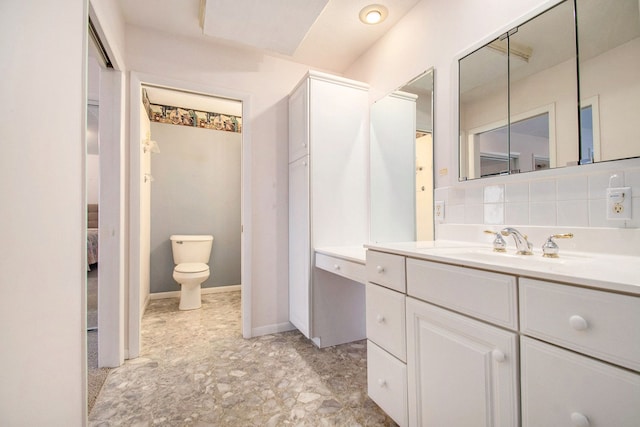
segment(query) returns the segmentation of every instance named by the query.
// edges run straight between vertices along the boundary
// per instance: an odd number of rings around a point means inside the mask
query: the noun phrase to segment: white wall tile
[[[556,226],[556,202],[548,202],[534,202],[530,203],[529,210],[530,225],[545,226]]]
[[[624,178],[625,174],[621,171],[611,171],[605,172],[591,174],[588,176],[589,194],[589,199],[604,199],[606,196],[606,190],[609,186],[609,181],[611,176],[615,174],[619,176],[619,180],[621,184],[624,184]]]
[[[466,189],[465,200],[465,204],[478,204],[483,203],[484,199],[484,186],[476,186],[474,187],[469,187]]]
[[[439,188],[434,189],[434,200],[439,201],[444,201],[446,205],[449,200],[448,196],[449,188],[447,187],[443,187]]]
[[[521,225],[529,225],[529,203],[525,202],[521,202],[517,203],[505,203],[504,207],[505,211],[505,224],[510,226]]]
[[[529,185],[529,200],[532,202],[539,202],[556,201],[556,182],[553,178],[548,180],[543,180],[531,181]]]
[[[589,200],[589,227],[611,227],[622,228],[626,225],[624,221],[612,221],[606,219],[606,199],[597,199],[593,200]]]
[[[586,200],[588,197],[588,177],[585,175],[577,175],[579,176],[567,177],[561,177],[557,178],[557,201],[566,200]],[[587,212],[586,208],[584,212]]]
[[[450,205],[445,205],[445,223],[456,224],[461,224],[465,223],[465,206],[460,204],[454,205],[448,204]]]
[[[529,182],[517,182],[515,183],[507,183],[505,186],[505,201],[510,203],[513,202],[529,202]]]
[[[464,223],[469,224],[483,224],[484,222],[483,216],[484,212],[484,204],[468,204],[464,206]]]
[[[449,199],[449,203],[452,205],[465,204],[465,193],[466,195],[465,189],[457,187],[450,187],[448,195]]]
[[[504,224],[504,203],[484,203],[484,224]]]
[[[504,195],[505,189],[504,185],[500,184],[501,185],[492,185],[484,187],[484,203],[499,203],[504,201]]]
[[[625,172],[625,176],[624,185],[632,187],[632,195],[638,193],[638,196],[640,196],[640,169],[632,169]]]
[[[640,197],[632,197],[632,219],[626,222],[626,228],[640,228]],[[640,187],[636,190],[640,193]]]
[[[587,200],[571,200],[567,201],[557,201],[557,226],[568,226],[585,227],[589,226],[589,206]]]

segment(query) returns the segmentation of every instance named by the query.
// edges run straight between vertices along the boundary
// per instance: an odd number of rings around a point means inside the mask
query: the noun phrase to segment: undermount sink
[[[472,261],[494,263],[508,263],[514,266],[559,265],[571,265],[589,261],[591,259],[587,254],[561,253],[558,258],[553,258],[543,257],[541,252],[534,251],[534,255],[520,255],[508,249],[507,252],[496,252],[492,248],[484,247],[450,247],[448,248],[443,248],[423,249],[421,252],[435,256],[440,256],[467,260]]]

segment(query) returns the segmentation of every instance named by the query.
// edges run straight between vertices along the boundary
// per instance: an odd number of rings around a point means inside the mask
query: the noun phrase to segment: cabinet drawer
[[[396,290],[400,292],[404,293],[406,288],[405,283],[405,257],[401,256],[368,250],[367,255],[366,269],[368,281],[374,283]]]
[[[329,256],[324,254],[316,253],[315,265],[317,267],[330,272],[364,284],[366,281],[366,270],[365,265],[335,257]]]
[[[596,426],[636,427],[640,418],[640,376],[630,372],[527,337],[521,337],[522,420],[523,427],[585,425]]]
[[[510,275],[495,273],[421,260],[407,259],[407,294],[414,297],[511,329],[517,330],[518,326],[517,315],[517,292],[516,278]]]
[[[640,298],[581,288],[537,280],[522,278],[520,284],[521,325],[523,334],[535,337],[635,370],[640,370]]]
[[[407,426],[407,374],[406,365],[379,347],[371,341],[367,341],[367,370],[368,392],[369,397],[393,419],[397,423],[401,426]]]
[[[369,283],[366,286],[366,324],[367,338],[386,350],[406,363],[405,314],[405,295],[401,293],[373,284]]]

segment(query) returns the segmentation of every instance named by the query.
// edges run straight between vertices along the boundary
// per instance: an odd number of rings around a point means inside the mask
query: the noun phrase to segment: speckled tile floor
[[[366,343],[362,341],[323,349],[318,349],[297,331],[264,336],[246,340],[240,334],[240,291],[203,295],[203,305],[200,310],[178,311],[178,299],[152,300],[142,319],[142,355],[111,371],[89,416],[89,426],[368,426],[396,426],[366,395]]]

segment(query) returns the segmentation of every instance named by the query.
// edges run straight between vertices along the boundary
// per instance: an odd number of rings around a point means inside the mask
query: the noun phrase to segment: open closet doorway
[[[87,144],[85,156],[86,178],[87,224],[82,225],[86,227],[87,243],[87,300],[86,315],[87,319],[88,403],[89,408],[99,391],[105,376],[104,368],[117,367],[123,363],[125,354],[124,341],[124,198],[124,122],[123,117],[124,105],[122,95],[123,75],[116,62],[109,59],[115,57],[109,47],[94,12],[90,7],[88,20],[87,77]]]
[[[130,192],[130,223],[129,358],[140,355],[141,320],[150,299],[180,296],[182,286],[173,279],[174,262],[170,235],[212,235],[213,241],[209,263],[210,275],[201,286],[202,294],[241,289],[242,335],[251,337],[250,318],[249,229],[247,222],[250,210],[248,138],[249,128],[246,119],[249,104],[246,95],[213,88],[206,88],[132,73],[131,83]]]

